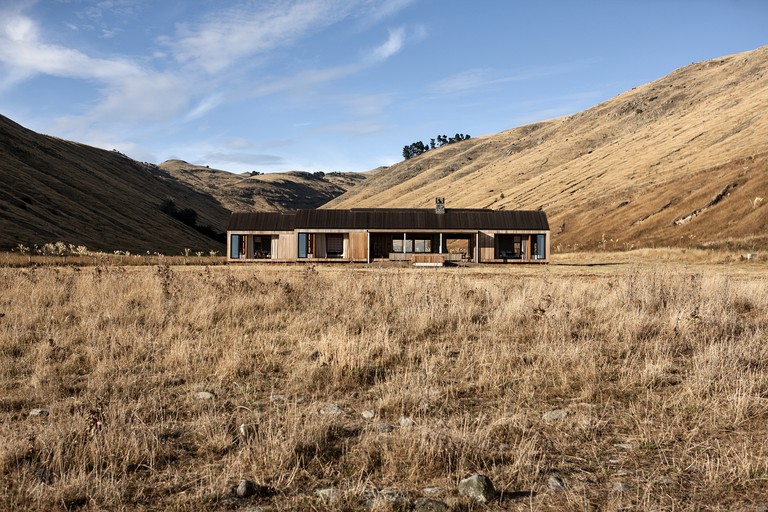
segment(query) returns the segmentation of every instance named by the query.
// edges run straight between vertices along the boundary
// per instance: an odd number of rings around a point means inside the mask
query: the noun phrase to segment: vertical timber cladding
[[[480,254],[480,261],[491,261],[496,258],[495,253],[495,238],[493,234],[486,232],[480,232],[479,236]]]
[[[291,233],[282,233],[279,235],[277,256],[273,259],[288,260],[294,260],[298,258],[298,234],[293,232]]]
[[[366,260],[368,256],[368,237],[366,232],[349,232],[348,253],[347,258],[354,260]]]

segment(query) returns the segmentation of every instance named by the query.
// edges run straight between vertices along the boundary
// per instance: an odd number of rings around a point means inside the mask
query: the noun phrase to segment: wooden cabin
[[[550,232],[546,214],[542,211],[510,211],[479,209],[445,209],[439,201],[436,209],[325,209],[278,212],[232,213],[227,231],[227,253],[229,262],[347,262],[406,261],[416,264],[437,265],[452,261],[483,263],[548,263],[550,252]]]

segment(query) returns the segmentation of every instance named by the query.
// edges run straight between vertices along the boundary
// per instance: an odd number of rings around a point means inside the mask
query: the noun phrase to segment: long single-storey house
[[[542,211],[511,211],[480,209],[445,209],[439,201],[436,209],[324,209],[275,212],[247,212],[231,214],[227,232],[227,253],[229,262],[271,261],[276,262],[338,262],[408,261],[418,264],[439,264],[451,261],[462,261],[480,263],[548,263],[550,254],[550,232],[546,214]]]

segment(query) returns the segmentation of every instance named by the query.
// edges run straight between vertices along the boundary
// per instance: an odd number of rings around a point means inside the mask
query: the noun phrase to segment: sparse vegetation
[[[431,139],[429,145],[421,141],[417,141],[408,145],[404,146],[402,154],[404,159],[407,160],[433,149],[446,145],[470,139],[471,135],[459,134],[458,133],[452,137],[448,137],[445,135],[439,135],[435,138]]]
[[[768,350],[764,341],[768,320],[765,263],[695,264],[585,266],[573,263],[546,267],[415,270],[401,268],[232,266],[225,268],[160,266],[128,269],[105,264],[88,268],[58,267],[0,268],[0,437],[0,504],[4,510],[131,509],[225,510],[260,506],[267,510],[404,510],[429,487],[438,487],[437,498],[460,510],[481,509],[456,493],[458,480],[478,471],[489,476],[502,497],[482,510],[659,510],[746,509],[768,500]],[[232,488],[245,477],[257,483],[255,496],[239,499]],[[318,496],[318,488],[338,490]]]

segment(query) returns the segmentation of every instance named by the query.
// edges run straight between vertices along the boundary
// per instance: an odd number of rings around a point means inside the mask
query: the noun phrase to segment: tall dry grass
[[[749,509],[768,502],[768,297],[765,274],[734,274],[712,266],[693,272],[628,266],[577,275],[560,267],[421,270],[353,267],[100,267],[0,268],[0,434],[0,508],[11,510],[230,510],[258,504],[265,510],[404,510],[429,487],[440,487],[437,497],[458,510],[481,510],[455,493],[456,481],[472,473],[486,473],[503,493],[491,510],[656,510]],[[231,488],[245,477],[263,486],[255,498],[237,499]],[[335,487],[341,496],[331,504],[316,497],[316,489]],[[543,414],[560,408],[568,413],[562,420],[544,420]],[[547,486],[550,475],[566,483],[561,492]],[[28,416],[32,408],[48,408],[49,416]],[[213,401],[196,398],[198,390],[215,393]]]

